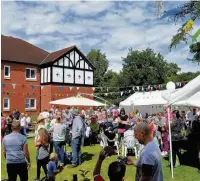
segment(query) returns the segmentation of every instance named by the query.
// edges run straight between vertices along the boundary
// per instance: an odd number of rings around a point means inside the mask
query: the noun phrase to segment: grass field
[[[62,181],[66,180],[71,181],[73,176],[73,174],[78,174],[78,181],[83,181],[83,179],[81,175],[80,174],[80,169],[84,170],[88,170],[89,172],[87,176],[91,181],[93,180],[92,173],[100,150],[101,149],[99,145],[95,145],[97,146],[91,146],[84,147],[82,148],[83,158],[84,161],[82,165],[76,168],[69,168],[65,167],[63,171],[56,176],[56,180],[58,181]],[[200,181],[200,174],[198,173],[196,168],[185,166],[180,166],[174,169],[174,179],[171,179],[169,166],[168,168],[167,166],[168,162],[164,159],[162,165],[163,165],[164,179],[166,181]],[[31,155],[31,167],[29,170],[29,181],[33,181],[36,177],[36,169],[35,152],[35,148],[33,143],[33,139],[28,139],[30,155]],[[104,162],[102,166],[102,175],[106,181],[108,181],[107,171],[109,163],[115,160],[116,160],[116,156],[114,156],[110,158],[107,158]],[[125,181],[132,181],[136,178],[135,177],[136,168],[127,165]],[[7,178],[6,165],[6,161],[2,154],[1,156],[2,157],[1,164],[1,172],[2,170],[1,176],[2,180]],[[44,177],[43,170],[41,171],[42,173],[41,178],[43,178]],[[71,150],[71,147],[66,149]]]

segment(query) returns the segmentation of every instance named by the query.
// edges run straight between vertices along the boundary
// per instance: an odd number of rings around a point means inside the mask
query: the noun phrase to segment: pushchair
[[[111,121],[106,121],[100,125],[101,130],[100,139],[100,144],[102,148],[107,147],[105,146],[110,146],[115,147],[118,153],[119,156],[119,146],[118,141],[115,140],[116,135],[115,128],[112,123]]]

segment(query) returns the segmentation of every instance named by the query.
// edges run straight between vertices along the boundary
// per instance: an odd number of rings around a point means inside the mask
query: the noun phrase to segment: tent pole
[[[170,160],[171,164],[170,162],[171,170],[171,177],[174,178],[173,167],[172,152],[172,146],[171,131],[170,116],[170,108],[169,105],[167,109],[168,115],[168,121],[169,131],[169,135],[170,141],[169,139],[170,145]]]

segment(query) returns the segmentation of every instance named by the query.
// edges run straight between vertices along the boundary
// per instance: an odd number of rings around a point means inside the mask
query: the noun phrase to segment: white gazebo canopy
[[[139,109],[142,114],[145,115],[145,113],[150,113],[163,111],[163,106],[161,106],[167,103],[167,102],[164,98],[163,100],[162,94],[166,92],[166,90],[159,91],[157,90],[158,91],[144,92],[137,92],[129,97],[125,100],[121,102],[120,103],[120,107],[122,107],[128,112],[133,111],[133,109]]]
[[[90,99],[84,97],[78,96],[76,97],[71,97],[57,100],[49,102],[50,104],[59,105],[74,106],[94,106],[96,107],[101,106],[105,106],[106,104]]]
[[[180,101],[177,102],[172,105],[183,106],[189,106],[196,107],[200,108],[200,91],[198,92],[192,96],[188,99]]]

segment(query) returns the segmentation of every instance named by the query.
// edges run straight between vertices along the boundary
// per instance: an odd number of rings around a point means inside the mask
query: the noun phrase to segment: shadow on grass
[[[179,157],[180,161],[179,159],[181,165],[189,166],[192,167],[197,168],[196,159],[197,161],[197,152],[196,154],[195,150],[191,150],[193,151],[184,151],[184,152],[180,154],[180,159]],[[168,161],[169,161],[170,157],[169,159],[169,156],[163,158]]]
[[[82,153],[82,163],[86,161],[89,161],[93,159],[91,158],[95,155],[87,152],[83,152],[85,153]]]

